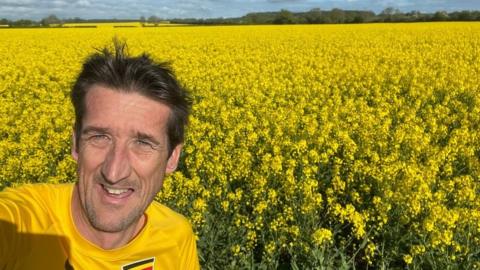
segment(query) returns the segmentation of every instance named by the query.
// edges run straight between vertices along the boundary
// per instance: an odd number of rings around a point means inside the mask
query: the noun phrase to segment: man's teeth
[[[105,189],[108,193],[118,195],[126,192],[130,189],[116,189],[112,188],[104,187]]]

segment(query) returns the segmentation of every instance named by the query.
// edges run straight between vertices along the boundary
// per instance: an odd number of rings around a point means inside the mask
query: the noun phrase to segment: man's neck
[[[127,244],[140,232],[144,225],[145,221],[145,215],[141,216],[140,220],[128,228],[120,232],[106,232],[95,229],[90,223],[81,205],[77,189],[75,188],[73,193],[71,207],[74,224],[76,228],[82,236],[91,242],[100,247],[107,250],[119,248]]]

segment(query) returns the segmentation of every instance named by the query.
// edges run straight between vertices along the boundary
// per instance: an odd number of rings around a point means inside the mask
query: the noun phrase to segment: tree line
[[[355,10],[344,10],[337,8],[329,10],[322,10],[318,7],[305,12],[294,12],[284,9],[274,12],[253,12],[240,17],[226,18],[219,18],[197,19],[199,18],[165,19],[153,15],[147,18],[143,16],[136,20],[100,19],[87,20],[77,17],[64,19],[60,19],[55,15],[50,15],[38,21],[26,19],[15,20],[0,19],[0,25],[12,27],[43,27],[60,26],[66,23],[86,23],[139,21],[146,24],[175,23],[187,24],[216,25],[223,24],[227,25],[256,24],[325,24],[348,23],[396,22],[416,22],[439,21],[480,21],[480,11],[472,11],[468,10],[448,12],[444,11],[437,11],[433,13],[425,13],[415,10],[408,12],[403,12],[398,9],[388,7],[376,15],[373,11]]]
[[[424,13],[415,10],[408,12],[403,12],[398,9],[390,7],[377,14],[372,11],[356,10],[344,10],[337,8],[329,10],[322,10],[318,7],[305,12],[293,12],[284,9],[277,12],[261,12],[249,13],[244,16],[236,18],[191,19],[174,19],[169,21],[175,23],[204,24],[324,24],[347,23],[361,23],[384,22],[415,22],[438,21],[480,21],[480,11],[469,11],[469,10],[449,12],[443,11],[439,11],[432,13]]]

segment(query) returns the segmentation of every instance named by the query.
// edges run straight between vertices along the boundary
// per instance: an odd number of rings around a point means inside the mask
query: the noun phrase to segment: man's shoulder
[[[10,187],[0,192],[0,198],[13,199],[37,199],[46,200],[52,197],[58,197],[58,195],[63,195],[70,194],[73,188],[73,184],[26,184],[13,188]]]
[[[198,257],[196,249],[196,239],[197,239],[187,218],[164,205],[158,202],[154,201],[149,207],[146,212],[148,225],[149,238],[156,243],[151,246],[162,247],[165,251],[168,246],[173,253],[169,253],[169,259],[178,263],[176,269],[199,269]]]
[[[158,225],[164,225],[170,223],[177,225],[182,224],[189,225],[188,219],[181,214],[177,212],[165,205],[156,201],[153,201],[147,210],[147,214],[149,219],[153,224]]]
[[[68,209],[68,199],[71,193],[68,193],[74,186],[62,185],[34,184],[28,184],[13,188],[8,188],[0,193],[0,220],[6,225],[16,226],[18,232],[25,233],[55,233],[54,225],[60,222]]]
[[[162,231],[180,235],[188,235],[193,234],[191,225],[187,218],[165,205],[155,201],[154,200],[146,211],[148,220],[153,229],[157,229]]]
[[[20,214],[23,213],[44,213],[57,212],[57,207],[62,207],[64,206],[62,202],[68,201],[72,193],[73,188],[73,184],[25,184],[20,186],[12,188],[7,188],[0,192],[0,208],[13,214],[16,213]]]

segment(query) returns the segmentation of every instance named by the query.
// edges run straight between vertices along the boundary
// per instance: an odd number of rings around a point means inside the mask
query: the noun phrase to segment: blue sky
[[[59,18],[81,17],[85,19],[102,18],[137,19],[141,16],[147,17],[154,15],[163,18],[205,18],[228,17],[238,17],[250,12],[261,11],[277,11],[281,9],[287,9],[291,11],[306,11],[316,7],[327,11],[333,8],[368,10],[378,13],[387,7],[393,7],[405,12],[413,10],[418,10],[424,12],[431,12],[441,10],[449,11],[464,10],[480,10],[480,0],[242,0],[176,0],[142,0],[138,1],[116,0],[0,0],[0,17],[14,20],[22,18],[38,20],[54,13]]]

